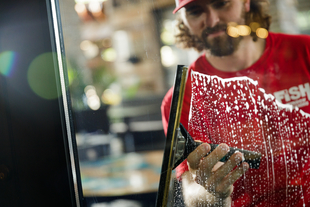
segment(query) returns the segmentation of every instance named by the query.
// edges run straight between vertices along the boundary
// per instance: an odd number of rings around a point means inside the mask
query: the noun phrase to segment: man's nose
[[[213,27],[217,25],[220,20],[219,15],[217,11],[213,9],[209,9],[207,13],[206,14],[205,22],[207,27]]]

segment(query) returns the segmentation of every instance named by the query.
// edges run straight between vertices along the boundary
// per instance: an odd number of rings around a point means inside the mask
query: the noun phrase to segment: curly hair
[[[266,5],[270,3],[269,2],[268,0],[251,0],[250,3],[250,11],[246,13],[245,14],[245,24],[249,26],[253,22],[259,23],[258,24],[261,29],[262,28],[269,30],[271,22],[271,17],[266,11]],[[184,49],[189,48],[193,48],[200,52],[204,49],[203,45],[197,36],[191,34],[188,28],[184,23],[181,17],[179,16],[177,20],[178,20],[177,27],[178,32],[175,36],[175,42],[177,46]],[[250,35],[253,37],[253,41],[257,41],[258,38],[255,31],[252,31]]]

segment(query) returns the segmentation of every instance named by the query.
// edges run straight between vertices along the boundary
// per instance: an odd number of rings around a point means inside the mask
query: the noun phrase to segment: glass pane
[[[180,63],[189,64],[192,57],[197,53],[184,51],[176,48],[173,43],[173,26],[175,20],[172,14],[174,6],[174,1],[157,2],[156,6],[152,1],[141,2],[135,1],[79,1],[66,0],[59,2],[61,15],[70,87],[81,172],[83,192],[88,207],[96,204],[109,205],[116,205],[151,206],[155,205],[165,144],[165,138],[160,109],[163,98],[167,91],[173,85],[176,65]],[[189,52],[194,54],[188,56]]]
[[[65,0],[60,2],[60,7],[76,132],[81,171],[83,191],[88,206],[104,205],[121,206],[155,206],[166,140],[165,135],[169,115],[170,105],[166,103],[162,122],[161,104],[167,92],[174,84],[177,65],[190,65],[194,62],[202,66],[190,66],[181,121],[194,139],[215,144],[225,143],[232,147],[261,153],[262,157],[260,170],[251,169],[234,183],[235,187],[231,197],[234,205],[277,205],[283,204],[294,205],[300,202],[306,205],[306,183],[297,183],[307,175],[308,149],[308,136],[309,90],[309,38],[305,36],[296,39],[276,34],[310,34],[309,15],[310,5],[307,0],[270,0],[268,4],[264,1],[240,1],[194,1],[186,6],[185,27],[198,37],[197,50],[193,48],[182,49],[175,42],[181,11],[173,15],[176,1],[94,0]],[[172,171],[169,189],[168,206],[184,206],[183,200],[194,196],[184,181],[188,172],[186,160],[177,169]],[[259,17],[247,14],[255,9],[253,2],[259,2],[263,7],[258,12],[267,12],[272,16],[270,28],[265,21],[260,22]],[[215,191],[211,187],[206,190],[201,185],[207,185],[205,180],[197,181],[196,191]],[[287,107],[281,104],[297,106],[300,110],[285,111]],[[299,117],[287,124],[285,120],[293,116]],[[200,198],[197,202],[206,203],[205,199]],[[183,43],[188,43],[191,39],[186,39]],[[207,175],[199,175],[203,180]],[[294,142],[293,138],[302,142]],[[294,175],[295,169],[300,171]],[[287,175],[293,178],[288,180]],[[183,181],[179,182],[182,175]]]

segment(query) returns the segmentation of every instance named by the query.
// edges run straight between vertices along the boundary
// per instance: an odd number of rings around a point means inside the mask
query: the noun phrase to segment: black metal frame
[[[178,65],[176,73],[173,96],[171,104],[169,120],[168,127],[167,136],[162,164],[161,173],[158,191],[156,203],[156,207],[164,207],[168,205],[169,188],[171,180],[171,175],[174,164],[174,158],[176,149],[177,141],[177,129],[179,128],[181,112],[182,109],[183,99],[187,75],[187,68],[183,65]]]

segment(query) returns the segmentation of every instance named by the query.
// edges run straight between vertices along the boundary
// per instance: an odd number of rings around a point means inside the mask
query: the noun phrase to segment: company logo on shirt
[[[307,106],[309,105],[310,97],[310,84],[308,83],[304,83],[306,84],[299,84],[301,85],[291,87],[291,88],[275,92],[274,95],[277,100],[282,103],[286,104],[290,104],[294,106],[301,107]]]

